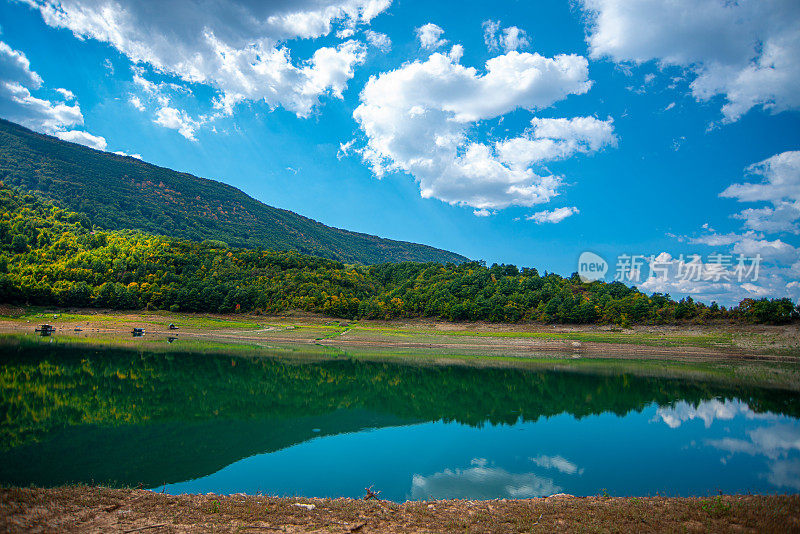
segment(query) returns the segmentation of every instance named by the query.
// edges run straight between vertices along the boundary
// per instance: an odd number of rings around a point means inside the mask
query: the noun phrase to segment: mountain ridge
[[[108,230],[131,229],[200,241],[217,239],[232,246],[296,251],[349,263],[374,264],[406,261],[460,263],[469,259],[461,255],[422,244],[389,239],[329,226],[291,211],[271,206],[251,197],[236,187],[222,182],[159,166],[131,157],[97,150],[35,132],[0,117],[0,179],[7,185],[37,192],[61,206],[86,215],[92,224]]]

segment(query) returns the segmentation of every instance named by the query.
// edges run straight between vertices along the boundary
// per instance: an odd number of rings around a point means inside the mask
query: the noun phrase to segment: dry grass
[[[141,490],[73,486],[53,489],[17,488],[0,490],[0,530],[7,532],[118,532],[126,533],[235,532],[576,532],[800,532],[800,496],[722,496],[711,498],[623,498],[554,496],[549,498],[524,500],[407,502],[402,504],[374,500],[281,498],[253,495],[190,495],[172,496]]]

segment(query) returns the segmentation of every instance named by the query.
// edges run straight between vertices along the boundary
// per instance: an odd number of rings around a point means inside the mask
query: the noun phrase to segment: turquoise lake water
[[[49,486],[75,482],[146,487],[169,493],[261,493],[285,496],[362,496],[369,485],[390,500],[528,498],[564,492],[576,495],[708,495],[718,493],[800,493],[800,395],[790,391],[740,385],[722,380],[659,376],[622,368],[585,370],[427,365],[353,359],[260,357],[8,344],[0,346],[2,385],[0,440],[0,483]]]

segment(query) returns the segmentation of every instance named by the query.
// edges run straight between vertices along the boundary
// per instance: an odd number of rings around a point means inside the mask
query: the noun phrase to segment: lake
[[[722,374],[684,373],[676,376],[654,364],[609,367],[537,363],[471,365],[467,363],[354,358],[346,354],[280,356],[260,350],[257,356],[235,354],[92,347],[8,339],[0,345],[2,392],[0,411],[0,484],[53,486],[68,483],[139,486],[169,493],[262,493],[281,496],[360,497],[368,486],[381,491],[380,497],[397,501],[451,498],[483,499],[540,497],[562,492],[577,495],[706,495],[718,493],[795,493],[800,491],[800,398],[796,391],[747,385]]]

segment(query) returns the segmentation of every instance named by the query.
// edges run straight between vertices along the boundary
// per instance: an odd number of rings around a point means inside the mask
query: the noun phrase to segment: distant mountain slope
[[[236,246],[297,251],[350,263],[370,264],[406,261],[460,263],[468,259],[461,255],[424,245],[387,239],[330,227],[290,211],[268,206],[250,197],[240,190],[223,183],[149,164],[136,159],[99,151],[37,133],[0,118],[0,179],[7,185],[38,191],[63,207],[86,214],[92,223],[106,229],[137,229],[152,233],[197,240],[214,239]]]

